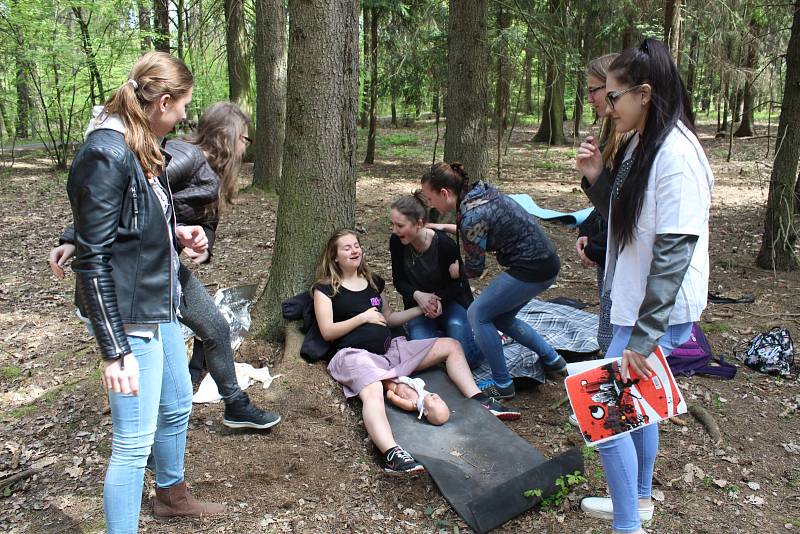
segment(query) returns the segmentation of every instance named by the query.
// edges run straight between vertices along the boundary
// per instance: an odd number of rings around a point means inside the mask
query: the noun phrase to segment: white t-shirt
[[[646,287],[656,234],[686,234],[699,236],[692,258],[669,318],[670,326],[699,320],[707,302],[709,267],[709,211],[713,186],[713,174],[705,154],[696,137],[679,121],[674,129],[666,138],[656,156],[650,171],[641,212],[637,222],[633,240],[618,254],[611,292],[611,324],[630,327],[636,323]]]

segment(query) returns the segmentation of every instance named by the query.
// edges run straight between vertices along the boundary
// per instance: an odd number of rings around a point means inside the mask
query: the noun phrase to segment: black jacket
[[[220,178],[211,167],[201,149],[196,145],[180,139],[173,139],[166,142],[165,150],[171,157],[167,170],[172,191],[174,206],[178,223],[186,225],[198,225],[204,228],[208,241],[208,250],[211,255],[219,220],[217,209],[220,186]]]
[[[457,302],[467,309],[473,300],[473,296],[468,281],[463,275],[458,279],[451,278],[449,271],[450,265],[456,260],[462,266],[458,245],[443,232],[436,231],[440,277],[443,282],[442,287],[415,287],[409,279],[404,260],[406,247],[411,245],[403,245],[398,237],[392,234],[389,241],[392,266],[392,281],[395,288],[402,297],[405,310],[417,306],[412,294],[417,290],[434,293],[441,298],[443,307],[450,302]]]
[[[311,363],[321,360],[329,361],[335,353],[335,347],[330,344],[323,338],[316,321],[313,298],[309,290],[282,301],[282,314],[284,318],[291,321],[296,320],[303,320],[301,330],[305,335],[299,354]]]
[[[165,142],[164,150],[168,156],[167,174],[178,224],[187,225],[200,225],[204,230],[208,239],[209,259],[212,253],[215,235],[219,220],[216,209],[220,183],[219,177],[211,168],[199,147],[178,138]],[[74,243],[74,229],[70,226],[65,229],[60,238],[59,243]]]
[[[587,236],[589,239],[584,251],[587,257],[602,267],[605,267],[607,236],[607,231],[608,227],[607,223],[595,209],[579,226],[579,237]]]
[[[82,315],[90,321],[104,358],[111,359],[131,352],[123,326],[127,323],[161,323],[171,321],[175,316],[172,287],[174,273],[172,269],[170,247],[176,245],[168,230],[160,203],[148,184],[138,160],[126,144],[122,133],[102,128],[91,133],[74,158],[67,183],[67,192],[72,207],[76,253],[72,268],[76,275],[76,303]],[[166,180],[162,179],[165,190],[169,191]]]

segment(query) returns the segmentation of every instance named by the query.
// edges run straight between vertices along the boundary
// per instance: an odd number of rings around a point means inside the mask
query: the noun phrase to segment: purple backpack
[[[725,362],[724,358],[714,356],[707,338],[699,325],[694,323],[691,330],[690,339],[670,353],[667,360],[673,375],[691,376],[695,374],[714,376],[726,379],[731,379],[735,377],[737,370],[736,366]]]

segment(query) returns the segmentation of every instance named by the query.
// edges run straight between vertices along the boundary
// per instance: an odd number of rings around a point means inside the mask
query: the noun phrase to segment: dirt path
[[[0,497],[0,532],[99,532],[102,528],[102,478],[110,447],[110,421],[96,371],[97,350],[71,311],[73,278],[55,282],[46,266],[45,255],[70,215],[64,191],[65,175],[48,171],[48,160],[29,155],[0,177],[0,351],[0,478],[36,466],[43,470]],[[285,420],[269,434],[232,431],[221,425],[222,405],[195,406],[191,419],[187,453],[187,478],[200,496],[228,502],[230,513],[220,520],[157,522],[143,507],[142,532],[468,532],[427,477],[405,480],[382,476],[355,404],[348,404],[321,365],[310,365],[295,358],[283,358],[283,347],[249,339],[236,357],[284,375],[268,390],[250,389],[252,399],[283,414]],[[687,417],[688,426],[662,425],[662,451],[656,467],[657,510],[653,529],[657,532],[779,532],[800,527],[800,426],[797,421],[800,393],[796,380],[779,380],[741,367],[735,380],[728,382],[696,377],[680,381],[687,399],[705,407],[719,422],[724,440],[716,447],[698,423]],[[712,217],[712,290],[728,296],[755,295],[755,304],[729,306],[709,305],[703,323],[717,352],[730,358],[733,348],[756,332],[781,323],[798,335],[800,274],[763,272],[752,264],[759,245],[768,180],[764,140],[735,140],[733,162],[724,163],[727,146],[704,129],[702,139],[717,175]],[[377,164],[360,168],[357,217],[370,263],[379,273],[389,275],[387,206],[397,195],[411,191],[430,157],[435,130],[423,128],[380,131]],[[246,192],[221,224],[215,263],[196,272],[211,288],[265,281],[272,248],[276,199]],[[528,143],[533,131],[517,128],[498,186],[507,192],[528,192],[542,205],[558,209],[577,209],[588,205],[572,170],[572,150],[565,148],[548,150]],[[564,394],[560,384],[549,383],[537,389],[521,391],[513,402],[525,416],[509,426],[548,456],[580,443],[580,438],[565,422],[567,407],[553,407]],[[587,476],[559,505],[525,514],[503,526],[498,532],[608,532],[609,524],[585,518],[576,508],[581,496],[605,491],[597,457],[589,454]],[[567,296],[584,300],[596,311],[597,299],[593,272],[582,269],[574,253],[574,231],[545,223],[561,254],[563,266],[559,281],[544,297]]]

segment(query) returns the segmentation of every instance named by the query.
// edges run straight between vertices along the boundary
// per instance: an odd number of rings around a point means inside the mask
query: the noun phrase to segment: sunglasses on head
[[[624,90],[607,92],[606,97],[606,101],[609,107],[613,110],[615,109],[615,104],[618,99],[628,93],[641,89],[645,84],[639,84]]]
[[[245,141],[248,146],[252,145],[253,141],[251,138],[245,135],[242,135],[241,138]]]

